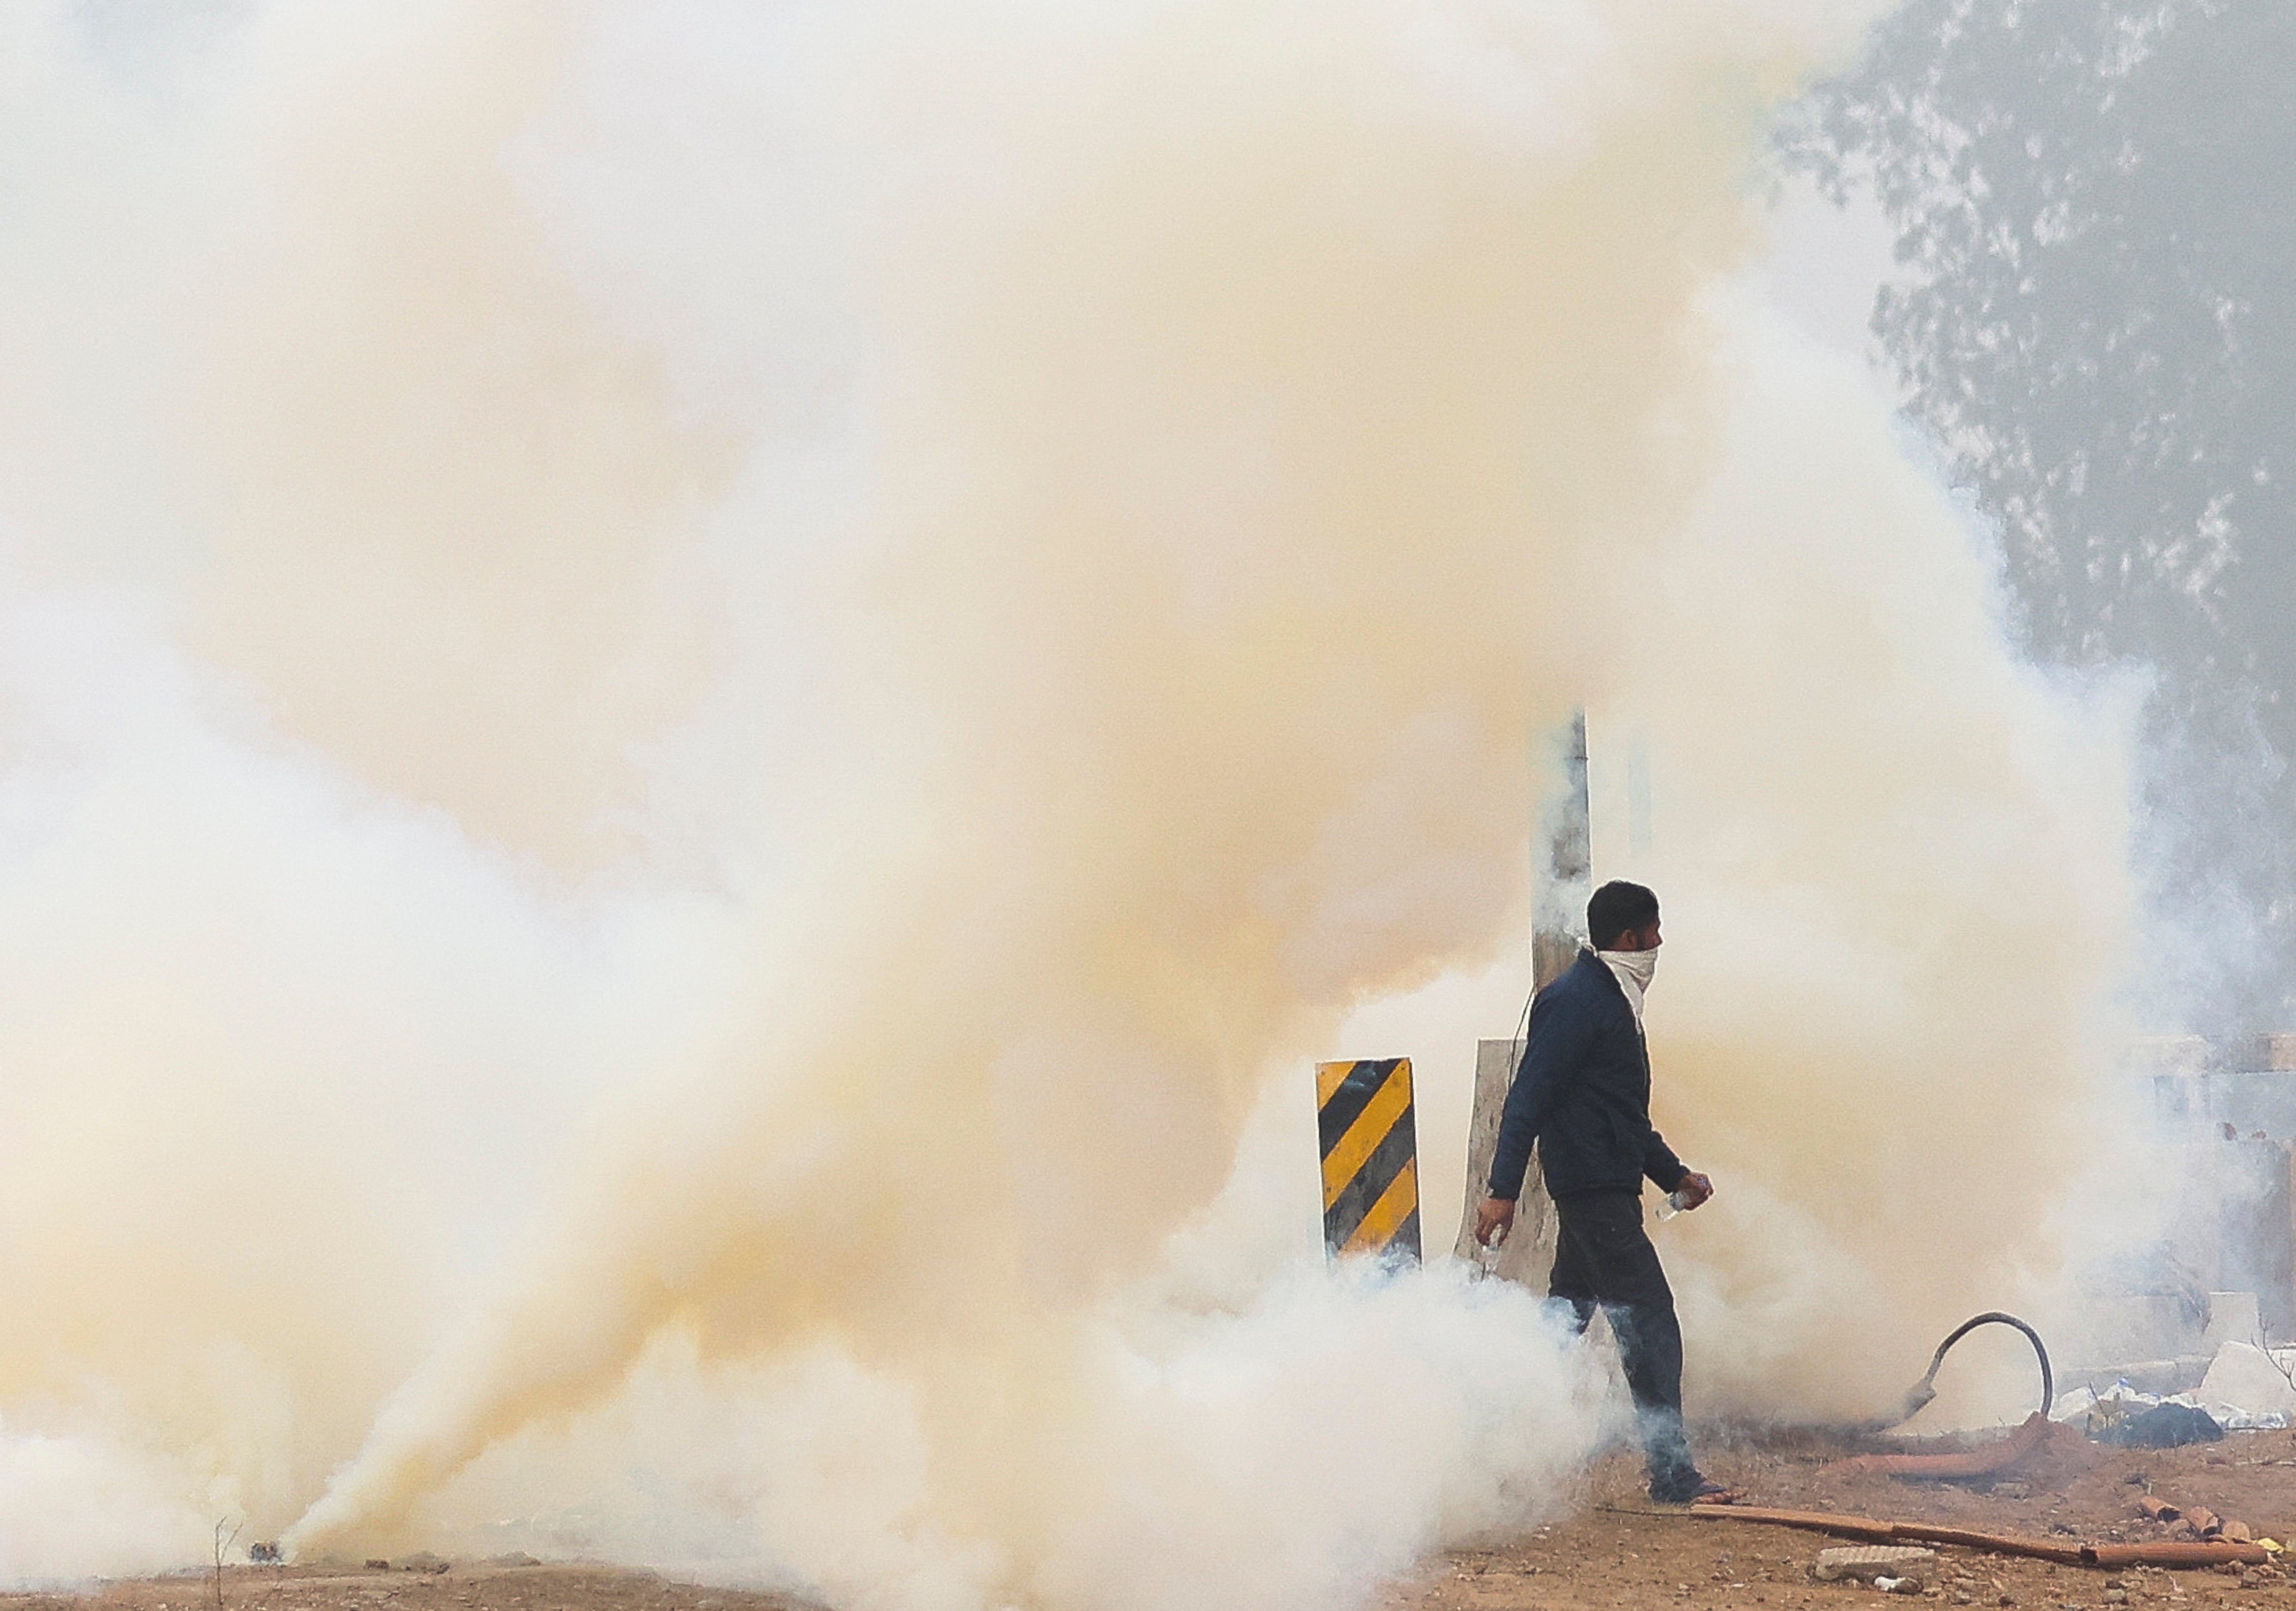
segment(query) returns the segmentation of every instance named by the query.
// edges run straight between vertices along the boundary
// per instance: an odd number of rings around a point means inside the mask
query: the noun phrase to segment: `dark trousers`
[[[1550,1296],[1570,1303],[1582,1334],[1599,1305],[1617,1338],[1644,1449],[1653,1499],[1685,1500],[1702,1480],[1689,1454],[1682,1412],[1683,1343],[1670,1288],[1643,1223],[1640,1193],[1601,1192],[1557,1198],[1558,1248],[1550,1279]]]

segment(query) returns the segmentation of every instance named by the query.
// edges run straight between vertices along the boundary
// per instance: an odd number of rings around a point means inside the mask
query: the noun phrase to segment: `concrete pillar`
[[[1556,785],[1541,803],[1535,840],[1534,920],[1531,941],[1534,991],[1571,966],[1583,942],[1584,908],[1592,888],[1586,720],[1581,710],[1554,736]],[[1454,1253],[1464,1260],[1478,1256],[1472,1233],[1477,1208],[1484,1197],[1506,1095],[1522,1049],[1519,1040],[1479,1040],[1474,1098],[1470,1124],[1464,1203]],[[1496,1273],[1543,1293],[1553,1254],[1554,1219],[1552,1204],[1534,1162],[1521,1188],[1514,1227],[1494,1267]]]
[[[1560,754],[1558,785],[1542,803],[1538,829],[1545,863],[1534,889],[1533,966],[1534,988],[1541,988],[1571,965],[1584,941],[1584,910],[1592,889],[1586,717],[1582,710],[1554,737]]]

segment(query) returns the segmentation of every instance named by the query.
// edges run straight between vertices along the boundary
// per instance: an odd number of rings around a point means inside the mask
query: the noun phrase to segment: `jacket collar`
[[[1630,1017],[1634,1016],[1632,1005],[1627,999],[1623,987],[1611,967],[1592,948],[1583,944],[1573,967],[1586,969],[1600,978],[1601,982],[1628,1012]],[[1636,1026],[1638,1034],[1642,1032],[1641,1022],[1636,1018]]]
[[[1588,971],[1597,978],[1623,1002],[1625,999],[1623,990],[1611,968],[1592,948],[1582,944],[1573,966],[1577,968]]]

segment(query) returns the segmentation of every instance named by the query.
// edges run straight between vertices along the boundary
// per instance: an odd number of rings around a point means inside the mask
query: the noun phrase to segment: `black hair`
[[[1660,919],[1660,906],[1655,893],[1645,886],[1624,881],[1611,881],[1596,889],[1587,903],[1587,913],[1589,937],[1596,949],[1610,949],[1623,933],[1641,931]]]

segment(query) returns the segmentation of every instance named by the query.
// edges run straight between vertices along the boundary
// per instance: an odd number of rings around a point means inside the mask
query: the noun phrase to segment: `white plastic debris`
[[[2096,1393],[2085,1385],[2057,1395],[2051,1409],[2051,1420],[2061,1423],[2074,1422],[2087,1416],[2098,1401]]]
[[[2296,1349],[2265,1349],[2250,1343],[2232,1341],[2219,1348],[2195,1394],[2222,1425],[2237,1429],[2287,1426],[2296,1411]]]
[[[2228,1344],[2218,1352],[2199,1390],[2166,1396],[2138,1391],[2122,1378],[2100,1391],[2078,1386],[2059,1396],[2051,1411],[2052,1419],[2080,1426],[2093,1437],[2112,1424],[2159,1404],[2175,1404],[2204,1410],[2227,1430],[2282,1428],[2296,1423],[2296,1387],[2276,1361],[2284,1361],[2296,1371],[2296,1349],[2267,1352],[2248,1344]]]

